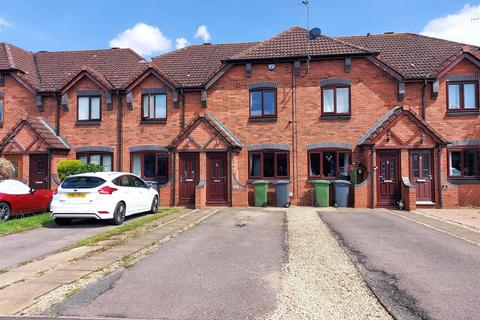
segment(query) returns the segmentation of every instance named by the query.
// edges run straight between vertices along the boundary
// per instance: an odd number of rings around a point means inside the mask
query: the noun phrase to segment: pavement
[[[284,223],[285,215],[284,211],[245,209],[233,209],[229,208],[212,215],[194,228],[171,240],[160,245],[157,249],[128,269],[119,271],[103,279],[101,283],[90,286],[46,313],[60,316],[81,317],[172,319],[252,319],[272,312],[275,307],[276,295],[280,288],[281,267],[286,257],[284,246],[285,236]]]
[[[480,269],[480,247],[471,241],[465,241],[454,234],[459,227],[439,220],[409,213],[400,215],[378,210],[345,210],[334,212],[326,212],[321,214],[322,219],[329,227],[352,260],[374,293],[387,310],[398,319],[478,319],[478,307],[480,303],[480,279],[477,274]],[[435,223],[432,228],[428,223]],[[449,229],[449,233],[441,229]]]
[[[2,236],[0,236],[0,269],[9,269],[29,261],[42,258],[72,245],[78,241],[103,231],[113,228],[114,226],[109,225],[107,221],[102,221],[82,219],[77,219],[67,226],[58,226],[54,224],[39,228]],[[145,215],[136,215],[127,218],[126,223],[130,223]]]
[[[444,221],[459,225],[464,227],[473,229],[480,232],[480,208],[468,208],[446,209],[419,209],[417,208],[416,212],[430,217],[437,218]]]

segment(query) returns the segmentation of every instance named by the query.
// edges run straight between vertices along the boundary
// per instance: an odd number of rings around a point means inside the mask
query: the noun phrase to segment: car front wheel
[[[152,201],[151,209],[150,212],[151,214],[155,214],[158,210],[159,204],[158,198],[156,195]]]
[[[8,203],[4,202],[0,202],[0,221],[5,221],[9,219],[11,211],[11,209]]]
[[[125,204],[123,202],[119,202],[116,207],[113,215],[113,219],[111,220],[111,224],[116,225],[120,225],[124,222],[125,218],[125,214],[126,210]]]

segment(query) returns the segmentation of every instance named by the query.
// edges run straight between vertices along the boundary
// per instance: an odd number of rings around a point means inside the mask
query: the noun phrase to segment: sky
[[[307,27],[307,11],[301,0],[242,0],[238,1],[202,0],[135,0],[81,0],[41,0],[0,0],[0,42],[8,42],[30,51],[46,50],[51,51],[94,49],[113,47],[130,47],[147,58],[188,45],[208,42],[217,43],[265,40],[295,25]],[[310,28],[319,27],[323,34],[333,36],[388,32],[414,32],[480,46],[480,1],[442,0],[346,0],[340,1],[310,0]]]

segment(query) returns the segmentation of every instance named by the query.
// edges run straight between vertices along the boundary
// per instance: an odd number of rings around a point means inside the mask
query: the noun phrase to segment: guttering
[[[254,63],[277,62],[289,62],[297,60],[306,61],[309,57],[305,55],[298,56],[281,57],[261,58],[239,59],[227,59],[221,60],[221,62],[227,64],[227,63],[240,64],[248,62]],[[352,57],[365,57],[374,55],[375,56],[379,54],[379,52],[373,52],[369,53],[358,53],[338,54],[310,56],[310,60],[328,60],[341,58]]]

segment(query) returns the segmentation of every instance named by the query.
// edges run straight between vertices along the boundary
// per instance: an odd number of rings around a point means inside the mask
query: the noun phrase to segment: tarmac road
[[[367,283],[387,309],[399,319],[444,319],[448,320],[479,319],[480,293],[480,247],[442,232],[386,212],[358,212],[354,213],[324,213],[320,215],[329,227],[357,266]]]

